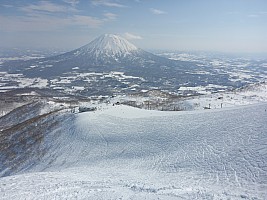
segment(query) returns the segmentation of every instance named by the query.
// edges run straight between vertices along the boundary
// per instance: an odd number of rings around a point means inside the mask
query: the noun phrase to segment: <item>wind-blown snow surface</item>
[[[54,130],[61,135],[49,141],[52,143],[50,150],[46,152],[43,159],[29,170],[18,175],[4,177],[0,179],[0,199],[267,199],[267,111],[267,103],[236,108],[223,109],[219,111],[166,112],[141,110],[125,106],[105,107],[95,112],[81,113],[63,122],[62,130]]]

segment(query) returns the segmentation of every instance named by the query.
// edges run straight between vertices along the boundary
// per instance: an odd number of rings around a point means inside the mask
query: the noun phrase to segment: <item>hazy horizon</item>
[[[206,0],[202,1],[186,0],[177,1],[171,0],[164,1],[156,0],[136,0],[132,1],[126,0],[90,0],[92,1],[76,0],[38,1],[28,0],[14,1],[2,0],[0,4],[0,42],[2,47],[37,48],[50,48],[75,49],[88,43],[100,35],[107,33],[118,34],[124,37],[137,46],[144,49],[152,49],[184,51],[199,51],[218,52],[241,53],[258,53],[262,54],[267,53],[267,2],[263,0],[257,0],[253,1],[249,0],[222,1]]]

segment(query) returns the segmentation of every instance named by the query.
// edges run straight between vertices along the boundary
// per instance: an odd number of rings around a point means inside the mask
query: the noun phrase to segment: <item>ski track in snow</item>
[[[77,114],[75,118],[71,118],[63,122],[60,136],[54,139],[50,149],[39,163],[27,171],[16,175],[0,178],[0,199],[137,199],[267,199],[267,111],[267,104],[244,106],[213,111],[166,112],[141,110],[125,106],[104,107],[100,111]]]

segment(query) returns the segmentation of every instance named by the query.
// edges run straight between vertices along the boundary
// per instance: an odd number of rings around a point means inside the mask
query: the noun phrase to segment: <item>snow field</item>
[[[213,111],[171,112],[150,111],[124,106],[104,106],[98,111],[78,114],[63,122],[63,126],[49,135],[47,141],[51,142],[51,147],[40,162],[18,175],[0,178],[0,199],[267,199],[267,193],[267,119],[266,104],[259,104]]]

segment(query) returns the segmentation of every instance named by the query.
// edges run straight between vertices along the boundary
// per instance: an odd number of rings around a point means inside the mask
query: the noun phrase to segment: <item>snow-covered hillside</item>
[[[55,129],[45,136],[40,145],[46,148],[39,160],[35,162],[16,175],[0,178],[0,199],[154,199],[267,199],[267,123],[267,103],[254,105],[244,106],[236,108],[226,108],[222,110],[210,110],[183,112],[166,112],[142,110],[125,106],[105,106],[94,112],[75,114],[67,114],[57,125]],[[52,119],[58,120],[56,114]]]
[[[188,107],[190,107],[190,109],[194,109],[196,110],[206,108],[215,109],[229,107],[235,107],[241,105],[255,104],[263,102],[267,102],[267,83],[256,83],[258,84],[253,84],[244,88],[229,92],[221,92],[210,94],[205,95],[191,98],[191,97],[185,99],[183,103]]]

